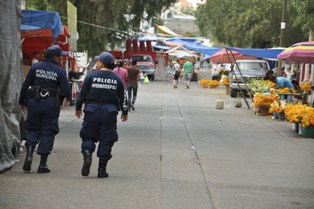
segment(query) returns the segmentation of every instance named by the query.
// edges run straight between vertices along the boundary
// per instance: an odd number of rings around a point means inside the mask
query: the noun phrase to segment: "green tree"
[[[309,40],[314,41],[314,0],[293,0],[293,2],[292,4],[295,9],[297,14],[294,21],[294,25],[297,26],[301,27],[302,31],[309,37]]]
[[[262,1],[258,0],[207,0],[207,2],[203,7],[198,8],[196,17],[198,25],[202,34],[209,34],[212,40],[217,40],[218,42],[237,47],[248,47],[263,48],[277,46],[279,45],[280,27],[282,8],[282,0],[266,0]],[[291,44],[304,39],[305,35],[299,32],[296,36],[296,31],[300,31],[300,27],[292,24],[297,14],[291,2],[289,2],[289,15],[287,19],[286,38],[286,44]]]
[[[122,34],[128,34],[130,31],[139,32],[140,23],[144,19],[150,20],[158,17],[163,8],[169,7],[176,0],[70,0],[77,8],[77,18],[80,22],[78,22],[78,31],[79,35],[78,46],[78,51],[88,50],[90,54],[96,54],[104,50],[111,50],[117,45],[125,41],[127,37]],[[63,17],[62,20],[63,24],[66,24],[66,0],[28,0],[27,3],[29,9],[38,9],[52,11],[57,11]],[[128,21],[126,16],[127,14],[134,17],[132,20]],[[91,23],[87,25],[81,22]],[[98,25],[103,27],[96,27],[93,25]],[[144,17],[144,12],[147,15]]]
[[[181,12],[187,15],[195,16],[195,12],[193,8],[194,7],[185,7],[181,9]]]

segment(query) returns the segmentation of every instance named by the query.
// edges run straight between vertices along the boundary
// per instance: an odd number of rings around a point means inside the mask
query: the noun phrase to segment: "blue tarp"
[[[277,55],[283,51],[285,49],[258,49],[246,48],[242,48],[226,47],[226,49],[233,50],[245,55],[254,56],[259,58],[270,59],[277,59]]]
[[[192,50],[205,55],[210,56],[214,54],[220,50],[222,48],[216,47],[210,47],[206,46],[196,43],[197,39],[198,38],[173,38],[165,40],[168,42],[174,42],[182,44],[184,47],[190,50]]]
[[[193,43],[197,41],[197,38],[181,38],[178,37],[174,38],[170,38],[165,40],[171,42],[186,43]]]
[[[61,34],[62,30],[62,23],[58,12],[39,11],[35,10],[22,10],[22,13],[24,17],[22,18],[20,30],[32,30],[47,29],[51,29],[54,38],[56,38]]]
[[[208,56],[212,56],[214,54],[218,51],[222,49],[218,47],[210,47],[194,44],[190,44],[188,45],[184,45],[184,47],[190,50],[192,50]]]
[[[170,42],[174,42],[182,44],[186,49],[192,50],[205,55],[210,56],[217,52],[218,51],[222,49],[218,47],[210,47],[202,45],[197,43],[197,38],[172,38],[165,41]]]

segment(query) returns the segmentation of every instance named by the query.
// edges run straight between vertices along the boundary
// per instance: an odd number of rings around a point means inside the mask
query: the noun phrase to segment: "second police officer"
[[[37,171],[39,173],[49,173],[50,170],[47,164],[47,159],[53,148],[55,136],[59,132],[58,121],[60,112],[60,108],[62,100],[61,97],[66,97],[69,101],[71,98],[71,94],[67,77],[66,72],[60,65],[62,61],[62,56],[67,55],[67,53],[62,51],[58,45],[54,45],[47,48],[44,61],[33,64],[22,86],[20,93],[19,103],[21,106],[22,111],[28,111],[25,127],[27,131],[26,138],[26,156],[23,167],[23,170],[28,172],[30,171],[33,158],[33,153],[36,146],[38,144],[37,154],[41,155],[40,164]]]
[[[106,170],[107,163],[112,157],[111,153],[114,143],[118,140],[117,125],[117,119],[118,111],[122,109],[122,114],[121,116],[122,122],[127,121],[128,115],[127,99],[123,82],[119,76],[112,72],[113,71],[115,58],[109,53],[105,52],[99,55],[96,65],[97,70],[90,73],[85,77],[80,93],[76,103],[76,115],[79,119],[82,114],[82,106],[85,102],[84,111],[84,117],[82,127],[80,131],[80,136],[82,140],[81,146],[81,150],[84,159],[81,173],[84,177],[89,175],[92,162],[92,154],[95,150],[97,141],[99,143],[97,153],[99,160],[98,173],[97,177],[100,178],[108,177],[108,174]]]

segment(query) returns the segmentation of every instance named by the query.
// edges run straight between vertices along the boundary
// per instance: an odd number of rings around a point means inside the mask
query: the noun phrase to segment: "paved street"
[[[88,208],[99,209],[260,209],[307,209],[314,208],[314,139],[303,138],[292,131],[290,123],[254,115],[253,110],[248,110],[244,102],[241,108],[233,108],[234,99],[225,95],[225,88],[211,89],[201,88],[199,84],[192,83],[190,89],[185,89],[181,81],[178,89],[174,89],[170,81],[156,81],[139,87],[138,99],[135,106],[136,110],[129,113],[129,121],[118,125],[119,140],[113,148],[113,157],[108,164],[109,178],[102,179],[96,178],[97,172],[98,160],[94,153],[90,177],[82,177],[80,173],[82,162],[79,133],[82,121],[74,117],[74,107],[67,107],[62,110],[60,121],[60,132],[56,138],[53,154],[47,159],[52,172],[48,174],[36,174],[39,158],[36,154],[31,173],[24,173],[22,169],[25,152],[19,155],[16,164],[10,171],[0,174],[0,209],[84,209]],[[216,101],[219,97],[224,100],[224,109],[216,109]]]

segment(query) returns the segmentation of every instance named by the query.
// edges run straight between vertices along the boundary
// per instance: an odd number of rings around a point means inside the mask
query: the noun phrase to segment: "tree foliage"
[[[82,21],[90,24],[85,24],[81,22],[78,22],[78,31],[79,35],[78,46],[78,51],[88,50],[90,54],[96,54],[105,50],[111,50],[118,44],[122,43],[126,37],[122,35],[134,31],[138,32],[142,20],[144,19],[151,20],[158,16],[163,9],[168,7],[177,0],[70,0],[77,8],[77,17],[78,21]],[[27,0],[27,9],[33,9],[53,11],[57,11],[63,17],[62,20],[63,24],[66,24],[67,10],[66,11],[67,0]],[[93,24],[105,27],[106,29],[90,25]],[[133,19],[128,20],[126,15],[133,16]]]
[[[297,14],[295,18],[294,24],[295,26],[299,26],[301,27],[303,32],[310,36],[311,35],[313,36],[314,34],[314,0],[293,0],[292,4],[295,9]],[[313,40],[311,41],[314,41],[313,37],[312,37],[309,38]]]
[[[205,35],[209,35],[212,39],[227,45],[238,47],[250,47],[263,48],[279,46],[280,36],[280,28],[282,9],[282,0],[245,0],[207,0],[206,4],[198,8],[196,17],[198,25],[202,34]],[[300,26],[293,24],[298,14],[294,6],[292,8],[292,2],[288,0],[288,14],[285,34],[286,46],[299,41],[304,41],[306,33],[302,33]],[[303,0],[293,0],[296,1],[303,2]]]

